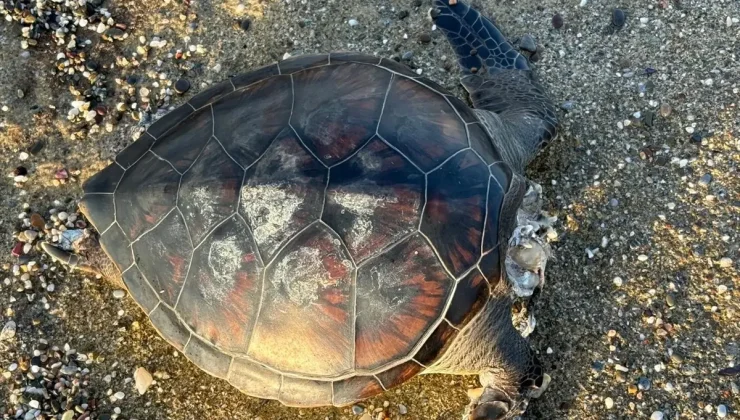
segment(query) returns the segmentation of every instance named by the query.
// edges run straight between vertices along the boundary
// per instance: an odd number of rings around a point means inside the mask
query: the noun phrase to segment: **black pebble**
[[[620,29],[624,26],[626,20],[626,16],[624,12],[620,9],[614,9],[612,15],[612,24],[615,28]]]
[[[409,12],[406,10],[401,10],[398,14],[398,19],[402,20],[409,16]]]
[[[703,139],[702,134],[699,132],[695,132],[691,135],[690,140],[691,142],[697,144],[701,144]]]
[[[175,87],[175,91],[179,94],[183,94],[189,90],[190,86],[191,86],[189,81],[185,79],[179,79],[175,84],[174,89]]]
[[[240,21],[240,28],[245,31],[249,30],[249,29],[251,25],[251,20],[247,19],[244,19]]]
[[[431,42],[431,37],[428,33],[424,33],[419,36],[419,41],[422,43],[426,44],[430,42]]]
[[[93,61],[87,61],[85,64],[86,69],[90,71],[96,71],[99,69],[99,65],[97,62]]]
[[[559,29],[563,26],[564,22],[563,17],[559,14],[555,14],[552,19],[552,24],[555,29]]]
[[[35,155],[41,151],[44,147],[46,143],[42,140],[37,140],[28,150],[28,152],[33,155]]]
[[[137,83],[138,82],[138,78],[134,75],[131,75],[127,77],[126,81],[129,85],[133,85]]]
[[[18,166],[13,172],[14,176],[24,176],[28,173],[26,168],[22,166]]]

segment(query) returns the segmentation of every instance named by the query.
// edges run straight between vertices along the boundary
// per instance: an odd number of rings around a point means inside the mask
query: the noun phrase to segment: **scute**
[[[213,128],[212,113],[210,108],[205,108],[194,112],[181,122],[172,130],[163,136],[157,139],[151,150],[158,157],[166,161],[174,167],[179,173],[183,173],[190,167],[213,134]]]
[[[482,233],[486,211],[486,197],[488,185],[488,168],[472,150],[468,149],[454,156],[440,168],[428,175],[427,202],[422,220],[421,231],[427,235],[450,272],[457,278],[476,264],[481,254]]]
[[[286,405],[296,407],[308,407],[330,405],[332,404],[332,386],[331,382],[323,381],[316,381],[285,376],[280,391],[279,401]]]
[[[147,133],[143,133],[140,137],[118,154],[115,159],[122,167],[127,168],[131,167],[134,163],[144,155],[154,143],[155,141],[154,137]]]
[[[302,375],[333,376],[349,372],[352,368],[353,306],[355,267],[340,239],[326,225],[316,222],[299,234],[283,249],[266,269],[261,309],[249,349],[248,355],[254,360],[273,367],[281,371]]]
[[[109,255],[116,265],[119,270],[122,271],[129,267],[133,262],[133,258],[130,247],[129,242],[121,230],[118,224],[114,223],[110,228],[100,235],[99,242],[104,251]]]
[[[114,198],[113,194],[104,193],[102,194],[88,194],[84,195],[78,206],[81,212],[90,220],[97,231],[102,232],[109,228],[115,220]]]
[[[289,76],[275,76],[230,93],[212,105],[214,120],[214,134],[219,140],[229,155],[242,167],[246,168],[253,164],[265,151],[270,145],[275,137],[287,126],[291,111],[292,103],[292,84]]]
[[[328,173],[327,169],[310,154],[290,128],[285,128],[257,163],[247,170],[246,177],[240,192],[240,202],[239,211],[248,223],[264,260],[271,261],[278,249],[296,233],[320,217]]]
[[[167,217],[153,229],[144,235],[132,245],[136,262],[142,273],[153,287],[157,291],[164,302],[171,306],[175,305],[187,273],[193,248],[187,233],[187,228],[179,212],[171,211]]]
[[[464,124],[443,96],[409,79],[401,77],[393,77],[378,131],[379,135],[426,172],[433,169],[454,153],[468,146],[467,135]]]
[[[124,169],[116,164],[110,164],[102,170],[86,180],[83,186],[83,189],[86,194],[105,193],[113,193],[116,189],[124,173]]]
[[[247,359],[236,357],[233,361],[228,377],[228,381],[239,390],[252,396],[265,399],[277,399],[279,396],[282,379],[281,375],[257,363],[252,362]]]
[[[308,148],[327,165],[332,165],[344,159],[355,151],[375,134],[391,76],[389,72],[376,67],[370,67],[360,64],[351,63],[342,65],[333,65],[302,71],[293,75],[294,91],[295,97],[291,124]],[[356,76],[363,70],[363,77]],[[331,90],[325,87],[332,86]]]
[[[161,160],[151,153],[148,153],[126,172],[115,193],[115,203],[118,222],[129,240],[133,241],[146,231],[154,227],[175,205],[180,176],[169,163]]]
[[[208,232],[228,215],[235,212],[241,186],[244,176],[244,170],[229,157],[215,138],[211,138],[206,146],[191,168],[182,176],[178,197],[178,205],[184,217],[194,244],[200,243]]]
[[[253,327],[257,316],[262,288],[262,277],[263,266],[250,232],[242,218],[238,216],[233,216],[214,230],[194,252],[192,261],[185,284],[176,308],[194,332],[225,351],[240,354],[246,354]]]
[[[278,62],[278,66],[281,74],[289,74],[315,67],[329,65],[329,54],[304,54],[299,56],[289,58],[285,60]]]
[[[376,137],[355,155],[346,161],[331,169],[322,219],[340,235],[357,264],[381,252],[388,246],[415,231],[419,225],[424,198],[425,178],[416,168],[399,153]]]
[[[481,273],[478,269],[473,269],[464,277],[458,281],[454,296],[445,317],[452,325],[459,329],[465,326],[472,317],[478,313],[488,299],[490,294],[488,283]]]
[[[157,331],[172,345],[178,350],[183,351],[191,335],[183,323],[178,318],[176,313],[170,308],[165,305],[160,303],[149,315],[150,320]]]
[[[140,272],[137,266],[132,266],[123,273],[122,278],[125,285],[135,300],[144,310],[148,315],[159,304],[160,300],[147,281]]]
[[[378,395],[384,391],[382,385],[372,376],[357,376],[334,382],[333,385],[333,404],[337,406],[343,406]]]
[[[213,347],[196,336],[192,336],[185,347],[184,353],[187,358],[201,368],[213,376],[224,379],[227,375],[229,370],[232,358],[226,355],[219,350]]]
[[[408,355],[423,336],[440,317],[454,284],[436,257],[432,248],[421,235],[417,233],[380,255],[369,260],[359,268],[357,278],[357,305],[355,343],[355,369],[374,370]]]

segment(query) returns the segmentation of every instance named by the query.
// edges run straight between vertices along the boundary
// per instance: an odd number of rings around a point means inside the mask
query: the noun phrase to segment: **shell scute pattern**
[[[86,183],[85,193],[112,197],[111,202],[86,198],[85,210],[95,226],[109,225],[105,248],[124,273],[124,281],[162,335],[200,367],[249,394],[298,406],[350,404],[407,381],[435,360],[484,300],[489,286],[500,278],[498,253],[488,249],[482,231],[495,231],[493,204],[499,205],[513,174],[494,164],[496,154],[482,130],[476,131],[471,113],[434,83],[421,79],[399,63],[361,54],[339,52],[293,59],[240,75],[197,96],[150,127],[147,134],[124,151],[113,164]],[[504,189],[488,188],[494,176]],[[317,99],[323,106],[309,104]]]

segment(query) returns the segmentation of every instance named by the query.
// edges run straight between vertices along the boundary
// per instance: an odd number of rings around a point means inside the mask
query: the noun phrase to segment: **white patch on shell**
[[[368,183],[364,183],[369,187],[361,189],[374,190],[382,194],[378,196],[360,193],[346,192],[340,191],[333,197],[335,202],[343,208],[342,213],[348,211],[355,215],[355,220],[351,230],[351,234],[348,239],[349,244],[352,249],[358,249],[367,239],[373,232],[372,216],[377,208],[382,208],[389,204],[394,204],[398,202],[398,198],[394,196],[391,189],[386,189],[383,192],[378,186]]]
[[[253,186],[245,185],[241,191],[241,207],[248,217],[256,243],[262,244],[279,242],[283,240],[282,236],[286,227],[291,226],[293,216],[303,203],[303,199],[293,194],[287,189],[285,184],[277,183],[273,184]]]
[[[329,274],[323,264],[323,260],[320,250],[312,247],[301,247],[286,255],[277,263],[271,280],[274,287],[279,291],[283,291],[278,296],[285,296],[292,302],[301,306],[306,306],[317,301],[322,290],[336,284],[336,280],[330,278]],[[342,263],[349,273],[352,269],[352,262],[342,258]]]
[[[184,207],[184,210],[192,217],[196,211],[199,211],[203,219],[208,220],[212,220],[216,216],[211,195],[209,193],[209,187],[199,186],[190,191],[188,195],[188,200],[192,203]]]
[[[200,282],[199,287],[201,293],[206,301],[210,304],[217,302],[222,302],[232,289],[236,280],[236,274],[240,267],[243,253],[239,245],[237,237],[233,236],[220,240],[216,240],[211,243],[208,256],[207,264],[212,275],[210,281],[206,281]]]

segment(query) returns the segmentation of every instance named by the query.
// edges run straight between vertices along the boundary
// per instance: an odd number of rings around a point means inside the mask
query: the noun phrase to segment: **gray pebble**
[[[712,182],[713,178],[711,174],[707,173],[708,174],[705,174],[700,178],[699,183],[706,186],[710,184]]]
[[[359,415],[363,413],[365,408],[359,405],[353,405],[352,407],[352,411],[354,415]]]
[[[641,390],[649,390],[651,387],[651,382],[648,378],[644,377],[641,377],[638,381],[638,388]]]
[[[411,60],[412,56],[413,58],[413,53],[412,51],[408,51],[403,53],[402,58],[404,60]]]
[[[533,53],[536,52],[536,43],[534,39],[530,34],[525,34],[521,39],[519,45],[520,49]]]
[[[720,404],[717,408],[717,413],[718,417],[723,418],[727,417],[728,413],[728,409],[727,408],[724,404]]]
[[[12,338],[16,335],[16,329],[17,327],[15,322],[13,321],[8,321],[4,326],[0,332],[0,341]]]
[[[407,408],[405,405],[401,404],[398,405],[399,413],[402,415],[406,415],[408,412]]]
[[[697,369],[694,366],[690,365],[684,365],[681,370],[682,374],[686,375],[687,376],[692,376],[696,374],[697,373]]]
[[[610,206],[615,207],[617,207],[619,205],[619,201],[615,198],[612,198],[609,203],[610,203]]]

